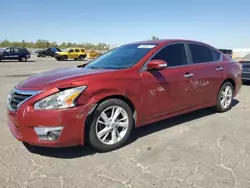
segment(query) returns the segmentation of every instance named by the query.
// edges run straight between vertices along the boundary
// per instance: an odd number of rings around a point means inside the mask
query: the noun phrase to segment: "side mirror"
[[[149,61],[147,65],[147,70],[151,71],[156,70],[162,70],[166,68],[167,66],[167,62],[166,62],[162,60],[151,60],[153,61]]]

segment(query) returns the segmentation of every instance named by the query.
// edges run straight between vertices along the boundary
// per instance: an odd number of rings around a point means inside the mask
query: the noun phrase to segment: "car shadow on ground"
[[[210,108],[206,108],[206,109],[199,110],[189,113],[178,116],[164,120],[147,125],[138,128],[134,130],[128,142],[125,146],[131,144],[137,140],[139,138],[141,138],[160,131],[169,128],[173,127],[177,125],[197,119],[212,115],[216,113],[214,109]],[[56,158],[60,158],[69,159],[82,157],[89,156],[93,155],[97,153],[92,147],[88,146],[80,146],[64,148],[51,148],[39,147],[31,146],[27,144],[24,144],[27,150],[31,152],[32,153],[44,156]],[[235,107],[239,102],[238,100],[234,99],[233,102],[233,107]]]
[[[25,62],[16,61],[12,60],[14,61],[0,61],[0,64],[9,63],[24,63],[37,62],[33,60],[28,60]]]

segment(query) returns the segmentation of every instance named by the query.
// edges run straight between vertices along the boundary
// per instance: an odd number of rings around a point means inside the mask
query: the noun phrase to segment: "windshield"
[[[121,69],[128,68],[134,65],[156,46],[157,45],[145,45],[135,44],[131,44],[129,45],[125,45],[114,49],[102,55],[96,59],[90,62],[85,68],[108,69]]]

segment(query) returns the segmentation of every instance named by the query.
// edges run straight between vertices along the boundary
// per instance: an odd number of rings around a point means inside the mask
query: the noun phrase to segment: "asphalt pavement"
[[[136,130],[132,136],[128,145],[118,150],[107,153],[97,153],[89,147],[76,147],[60,149],[36,148],[26,148],[12,136],[7,127],[6,106],[6,101],[8,93],[14,85],[34,74],[53,69],[80,64],[80,61],[71,61],[59,62],[51,58],[40,58],[33,57],[30,61],[25,63],[15,62],[0,62],[0,166],[0,187],[13,188],[71,188],[75,187],[84,188],[145,188],[149,187],[162,188],[250,188],[250,182],[250,109],[250,84],[243,86],[240,93],[234,101],[234,106],[230,111],[221,114],[209,109],[201,110],[145,126]]]

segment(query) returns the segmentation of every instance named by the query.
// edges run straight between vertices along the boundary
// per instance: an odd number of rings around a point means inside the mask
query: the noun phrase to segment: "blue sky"
[[[64,41],[69,42],[104,42],[112,44],[120,44],[149,39],[154,35],[160,38],[180,38],[196,40],[205,42],[220,48],[250,48],[250,0],[244,0],[238,1],[234,0],[211,0],[207,1],[201,0],[103,0],[19,0],[14,0],[8,1],[1,1],[0,18],[1,16],[0,40],[6,39],[13,40],[23,40],[34,41],[38,39],[46,39],[52,41],[60,42]]]

